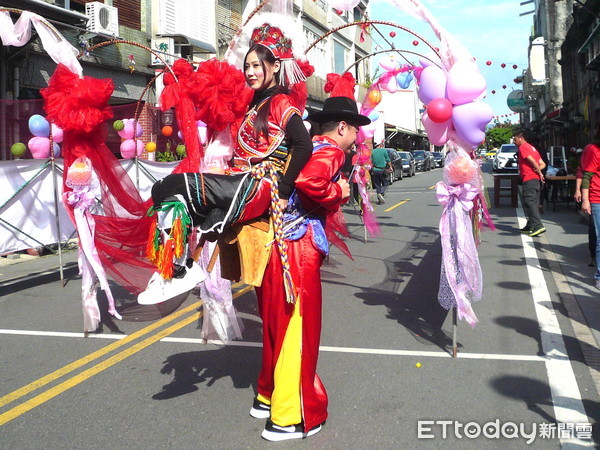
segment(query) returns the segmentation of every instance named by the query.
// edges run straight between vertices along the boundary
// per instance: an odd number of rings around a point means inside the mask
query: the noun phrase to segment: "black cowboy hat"
[[[371,120],[366,116],[359,114],[356,102],[352,98],[340,96],[341,97],[330,97],[326,99],[322,110],[309,115],[307,119],[321,124],[326,122],[335,121],[344,121],[354,125],[362,126],[370,124]]]

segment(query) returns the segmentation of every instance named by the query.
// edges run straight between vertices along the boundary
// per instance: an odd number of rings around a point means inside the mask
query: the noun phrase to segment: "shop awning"
[[[210,44],[190,37],[183,34],[162,34],[157,36],[165,37],[169,37],[174,39],[175,43],[184,46],[190,46],[194,53],[217,54],[215,47]]]

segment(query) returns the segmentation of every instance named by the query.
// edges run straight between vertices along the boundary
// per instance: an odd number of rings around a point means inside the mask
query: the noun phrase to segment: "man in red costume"
[[[320,134],[313,138],[314,150],[312,156],[297,178],[295,184],[296,189],[291,197],[284,218],[290,271],[296,291],[296,303],[287,303],[279,250],[274,247],[260,288],[256,289],[263,326],[263,343],[262,366],[258,381],[258,393],[250,413],[254,418],[268,418],[262,437],[272,442],[307,437],[319,432],[327,417],[327,393],[316,371],[321,329],[322,294],[320,267],[328,251],[328,242],[325,232],[326,222],[349,197],[349,184],[340,175],[346,156],[352,149],[360,126],[370,123],[368,117],[359,114],[354,100],[347,97],[330,97],[325,101],[323,110],[312,115],[308,119],[320,124]]]

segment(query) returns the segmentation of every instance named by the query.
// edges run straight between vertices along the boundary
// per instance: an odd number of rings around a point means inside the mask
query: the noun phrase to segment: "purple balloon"
[[[434,98],[442,98],[446,96],[446,88],[447,78],[445,72],[440,68],[434,65],[424,68],[421,74],[419,83],[418,96],[421,101],[426,105]]]
[[[455,105],[459,105],[468,103],[476,100],[479,96],[485,92],[486,87],[486,83],[485,79],[478,70],[476,65],[473,61],[461,60],[456,62],[448,72],[447,85],[447,98]]]
[[[479,145],[485,139],[485,130],[493,116],[493,112],[490,106],[485,103],[478,101],[455,106],[452,113],[452,122],[459,138],[472,147]]]

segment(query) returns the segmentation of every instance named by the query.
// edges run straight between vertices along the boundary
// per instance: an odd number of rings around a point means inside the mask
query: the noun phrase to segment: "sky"
[[[518,115],[509,110],[506,103],[506,96],[513,90],[522,89],[522,84],[514,84],[514,78],[522,74],[527,65],[528,44],[533,24],[533,15],[518,16],[534,9],[533,3],[521,6],[521,0],[421,0],[422,4],[429,10],[441,26],[461,42],[476,59],[478,68],[487,81],[487,95],[484,101],[492,107],[495,116],[510,115],[498,118],[501,122],[508,120],[514,123],[518,122]],[[372,20],[383,20],[404,26],[417,33],[436,47],[439,43],[429,24],[399,10],[386,0],[370,0],[370,16]],[[397,28],[395,38],[390,38],[389,34],[394,28],[378,24],[378,28],[387,39],[393,41],[396,48],[421,52],[427,54],[429,49],[423,44],[413,46],[414,36]],[[371,33],[375,43],[379,43],[384,50],[390,48],[377,33]],[[486,65],[486,61],[491,61],[491,66]],[[505,68],[500,67],[502,63],[506,64]],[[372,62],[377,65],[375,57]],[[517,69],[512,68],[516,63]]]

